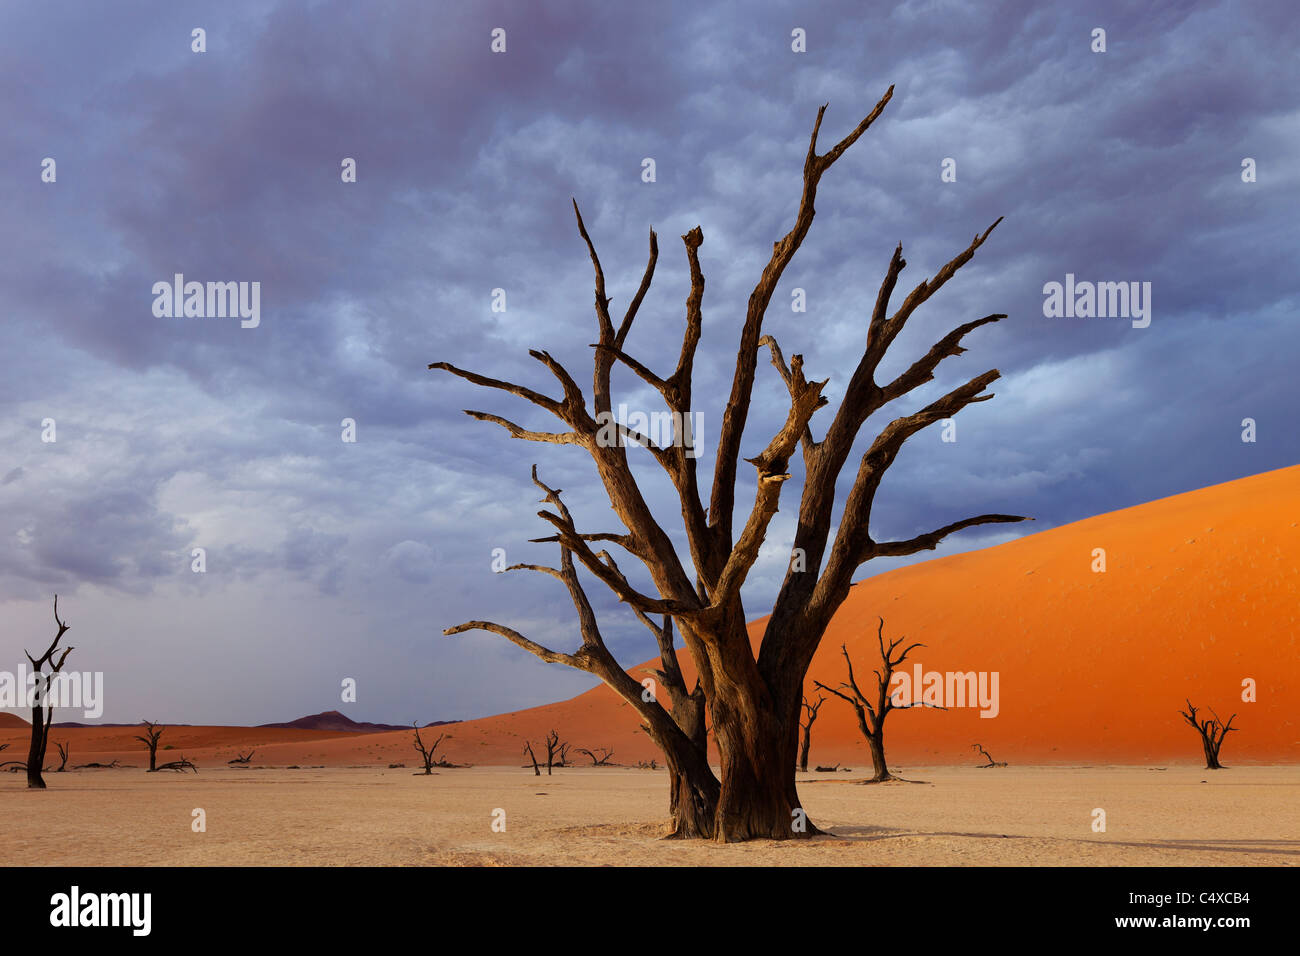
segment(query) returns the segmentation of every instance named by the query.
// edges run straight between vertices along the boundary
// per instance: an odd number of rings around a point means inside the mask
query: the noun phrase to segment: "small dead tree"
[[[802,700],[803,718],[800,724],[802,734],[800,747],[799,768],[801,772],[807,772],[810,748],[811,731],[813,724],[817,719],[818,713],[826,698],[820,695],[815,703],[810,702],[806,694]]]
[[[197,766],[182,755],[179,759],[156,766],[157,771],[169,770],[179,772],[190,770],[197,774]]]
[[[75,765],[73,769],[113,769],[119,767],[119,761],[115,759],[110,763],[106,764],[98,762],[91,762],[81,765]]]
[[[423,761],[424,767],[423,775],[432,775],[434,766],[438,764],[435,758],[437,749],[447,734],[442,734],[427,748],[420,737],[420,729],[417,722],[413,722],[414,732],[414,739],[413,748],[419,752]]]
[[[532,747],[531,742],[525,740],[524,748],[524,752],[530,759],[534,770],[535,776],[541,776],[538,761]]]
[[[612,756],[614,752],[612,748],[596,748],[597,754],[590,749],[578,748],[578,752],[588,755],[592,760],[594,766],[609,766],[608,762]]]
[[[842,652],[848,668],[848,683],[839,685],[852,693],[850,695],[815,681],[817,687],[843,699],[852,705],[857,716],[860,729],[869,746],[873,762],[874,776],[866,783],[873,783],[896,779],[888,770],[883,743],[884,721],[891,710],[927,706],[919,701],[904,704],[895,702],[888,690],[895,670],[914,648],[926,646],[920,643],[914,643],[897,652],[904,639],[891,640],[887,647],[883,636],[884,618],[879,618],[878,643],[883,667],[874,671],[877,682],[874,702],[857,685],[846,645],[842,645]]]
[[[60,756],[61,762],[54,772],[65,772],[69,754],[68,744],[60,742],[55,742]]]
[[[246,765],[250,763],[252,757],[256,750],[251,750],[246,754],[242,754],[228,761],[228,765],[233,765],[237,764]]]
[[[54,600],[54,617],[57,628],[56,635],[41,657],[33,657],[30,652],[25,652],[32,666],[36,683],[32,706],[31,737],[26,766],[28,788],[43,789],[47,786],[41,776],[49,740],[49,732],[54,710],[54,701],[51,694],[56,676],[61,670],[72,647],[63,648],[56,662],[55,655],[61,650],[57,646],[70,626],[59,617],[56,594]]]
[[[972,749],[977,749],[985,758],[988,762],[982,765],[978,765],[977,769],[983,769],[999,767],[1006,767],[1008,763],[995,761],[991,755],[980,744],[974,744]]]
[[[1197,717],[1198,709],[1187,700],[1187,711],[1180,711],[1181,716],[1197,731],[1201,738],[1207,769],[1225,769],[1219,761],[1220,748],[1227,733],[1233,730],[1232,723],[1237,714],[1232,714],[1225,724],[1211,708],[1211,717],[1198,721]]]
[[[166,728],[158,722],[143,720],[142,723],[145,728],[145,735],[136,735],[135,738],[145,744],[149,750],[149,765],[148,772],[155,772],[158,768],[156,762],[156,754],[159,740]]]

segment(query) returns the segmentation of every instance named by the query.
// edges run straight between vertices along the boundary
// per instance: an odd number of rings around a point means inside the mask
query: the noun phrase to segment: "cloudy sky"
[[[707,286],[695,393],[709,468],[747,298],[772,246],[793,222],[810,125],[824,102],[823,150],[853,128],[892,83],[897,91],[882,117],[822,180],[814,228],[780,284],[765,325],[836,401],[861,349],[867,316],[894,244],[903,241],[910,289],[1000,216],[1007,217],[972,262],[915,316],[881,370],[898,372],[955,324],[996,311],[1011,317],[974,333],[932,386],[871,420],[877,426],[990,367],[1002,370],[996,399],[961,413],[954,444],[932,429],[912,438],[881,489],[875,534],[902,538],[984,510],[1035,515],[1037,525],[967,531],[939,552],[970,548],[1297,462],[1295,209],[1300,192],[1297,22],[1291,2],[1090,4],[1086,14],[1039,3],[702,4],[333,2],[115,3],[8,3],[0,7],[0,281],[5,307],[0,323],[0,670],[13,670],[52,635],[51,594],[72,625],[70,668],[105,672],[105,720],[261,723],[337,707],[360,720],[466,718],[546,702],[591,686],[586,676],[539,662],[493,635],[440,636],[444,626],[487,616],[561,648],[576,646],[572,610],[562,586],[546,577],[491,572],[494,547],[514,561],[553,562],[528,474],[535,461],[589,530],[615,530],[584,452],[519,442],[459,410],[481,408],[546,428],[541,411],[425,368],[438,359],[551,391],[529,348],[546,348],[589,383],[593,276],[568,204],[576,196],[603,260],[616,310],[636,291],[651,225],[660,235],[659,271],[628,346],[654,369],[670,371],[680,344],[688,272],[679,236],[700,224]],[[260,282],[261,320],[155,317],[152,287],[179,272],[188,280]],[[1075,279],[1151,283],[1151,320],[1045,317],[1043,285]],[[788,555],[793,507],[786,507],[745,595],[752,616],[768,609]],[[785,416],[784,390],[764,356],[743,455],[759,451]],[[648,634],[589,579],[608,638],[629,665],[653,653]],[[658,408],[638,378],[621,375],[616,395],[632,409]],[[678,514],[666,483],[640,469],[667,524]],[[341,704],[340,681],[358,681],[357,703]],[[1245,417],[1256,419],[1258,441],[1241,442]],[[206,549],[206,572],[191,571],[192,549]],[[343,183],[343,158],[356,159],[357,182]],[[342,419],[356,420],[356,443],[342,441]],[[206,53],[192,51],[193,28],[206,30]],[[505,29],[505,53],[491,51],[493,29]],[[807,312],[792,311],[792,290],[804,289]]]

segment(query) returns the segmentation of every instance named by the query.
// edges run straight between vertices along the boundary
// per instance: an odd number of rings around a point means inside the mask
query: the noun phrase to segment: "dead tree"
[[[525,741],[524,748],[524,752],[530,759],[534,770],[535,776],[540,776],[540,768],[535,754],[530,741]]]
[[[413,722],[414,734],[414,740],[413,747],[420,753],[424,766],[423,775],[433,775],[433,766],[437,765],[435,758],[437,749],[447,734],[440,734],[430,747],[426,747],[421,738],[418,722]]]
[[[156,764],[156,754],[159,740],[166,728],[158,722],[143,720],[142,724],[146,729],[144,735],[136,735],[135,738],[145,744],[149,750],[149,765],[148,772],[155,772],[158,768]]]
[[[815,703],[811,703],[805,695],[802,700],[802,706],[803,718],[800,725],[802,734],[799,755],[799,768],[801,772],[807,772],[810,748],[811,730],[820,710],[826,699],[820,695]]]
[[[563,766],[563,758],[561,754],[567,751],[569,745],[561,741],[557,732],[553,728],[546,736],[547,759],[546,757],[547,775],[552,775],[552,766]],[[560,757],[558,763],[556,757]]]
[[[1219,759],[1220,748],[1227,733],[1233,730],[1232,723],[1237,714],[1232,714],[1225,724],[1211,708],[1212,717],[1198,721],[1197,716],[1198,709],[1189,703],[1191,699],[1187,699],[1187,711],[1180,711],[1181,716],[1200,734],[1207,769],[1225,769]]]
[[[598,754],[589,749],[578,748],[578,752],[586,754],[591,758],[593,766],[609,766],[608,762],[612,756],[614,752],[612,748],[596,748]]]
[[[26,766],[27,788],[42,789],[46,787],[42,775],[49,739],[49,732],[55,705],[52,693],[56,676],[62,669],[68,655],[74,648],[70,646],[60,650],[58,645],[70,626],[59,617],[56,594],[54,600],[54,617],[57,628],[56,635],[41,657],[33,657],[30,652],[25,652],[32,666],[35,685],[32,703],[31,737]]]
[[[245,765],[249,764],[253,755],[256,750],[251,750],[246,754],[242,754],[228,761],[228,765],[237,765],[235,764]]]
[[[69,754],[69,748],[65,743],[59,742],[55,742],[60,756],[60,763],[54,772],[65,772]]]
[[[160,771],[169,770],[183,773],[186,770],[191,770],[197,774],[197,767],[182,755],[179,759],[156,766],[156,771]],[[151,771],[155,769],[151,767]]]
[[[973,258],[1000,218],[934,274],[913,288],[891,313],[890,299],[906,260],[896,246],[868,319],[863,350],[822,440],[809,427],[815,412],[830,403],[821,393],[826,381],[807,381],[801,355],[786,358],[762,323],[779,282],[811,227],[820,179],[882,113],[893,94],[892,86],[857,127],[824,154],[816,152],[825,106],[818,111],[804,161],[798,212],[791,230],[777,242],[752,291],[739,333],[732,386],[726,398],[707,503],[699,483],[695,437],[691,432],[693,367],[703,327],[704,277],[698,254],[704,237],[698,225],[683,236],[690,279],[682,348],[675,368],[665,378],[627,352],[628,335],[653,278],[658,255],[657,235],[650,231],[648,262],[638,288],[617,325],[596,248],[574,202],[577,227],[593,265],[596,326],[591,404],[573,375],[546,350],[529,351],[559,382],[562,398],[437,361],[428,366],[526,400],[561,421],[561,431],[539,431],[490,412],[466,410],[471,417],[500,426],[517,439],[581,447],[590,455],[622,530],[582,532],[549,492],[554,509],[538,513],[556,531],[550,538],[638,614],[672,616],[698,671],[721,767],[720,782],[705,768],[681,769],[703,758],[676,738],[674,721],[661,706],[641,702],[640,689],[591,636],[590,605],[576,597],[584,644],[572,655],[552,651],[499,624],[474,620],[446,630],[448,634],[476,628],[494,631],[542,658],[596,673],[637,710],[662,748],[677,783],[705,805],[698,810],[683,800],[672,803],[676,831],[726,842],[757,838],[790,839],[819,833],[803,815],[795,781],[801,702],[807,670],[830,620],[849,592],[852,578],[867,560],[932,550],[950,534],[973,526],[1025,520],[1017,515],[985,514],[957,520],[904,540],[876,540],[869,528],[877,488],[909,437],[991,396],[984,391],[1001,373],[989,369],[914,412],[890,420],[867,445],[842,509],[835,507],[837,481],[866,422],[881,409],[931,381],[942,360],[963,353],[963,336],[1006,315],[992,314],[960,324],[892,379],[876,380],[882,359],[911,316]],[[804,477],[793,545],[801,560],[791,562],[760,642],[751,642],[740,592],[757,558],[797,451],[802,453]],[[785,422],[764,448],[746,460],[755,467],[753,506],[736,526],[736,488],[760,349],[765,345],[791,399]],[[610,374],[618,363],[658,391],[678,427],[671,441],[658,443],[615,419]],[[629,444],[650,455],[675,488],[689,563],[678,553],[677,538],[660,524],[639,486],[626,450]],[[644,564],[655,594],[637,588],[593,542],[611,542]]]
[[[98,762],[91,762],[81,765],[75,765],[73,769],[113,769],[119,767],[119,761],[115,759],[110,763],[106,764]]]
[[[926,646],[920,643],[913,643],[896,654],[902,643],[902,638],[891,640],[886,647],[883,635],[884,619],[880,617],[877,635],[882,667],[874,671],[877,683],[874,700],[866,695],[858,686],[846,645],[841,646],[848,670],[848,682],[839,686],[849,691],[851,695],[815,681],[815,686],[839,697],[852,705],[857,716],[859,727],[869,746],[875,775],[867,782],[874,783],[894,779],[887,766],[883,741],[885,718],[893,710],[925,705],[915,700],[909,703],[897,703],[888,690],[895,670],[914,648]]]
[[[985,758],[988,762],[982,765],[977,765],[977,769],[983,769],[1001,767],[1007,767],[1007,762],[997,762],[980,744],[974,744],[972,749],[977,749]]]

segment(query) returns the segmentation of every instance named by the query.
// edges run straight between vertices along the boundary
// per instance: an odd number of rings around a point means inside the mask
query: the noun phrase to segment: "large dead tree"
[[[799,753],[799,768],[801,772],[807,772],[810,749],[812,727],[818,716],[820,708],[825,702],[826,698],[819,695],[816,702],[810,702],[805,695],[802,700],[801,741]]]
[[[49,733],[55,706],[53,695],[56,676],[62,669],[68,655],[74,648],[70,646],[60,649],[59,644],[70,626],[59,617],[57,594],[54,598],[54,616],[57,632],[53,640],[41,656],[35,657],[29,652],[25,652],[32,666],[35,683],[31,709],[31,735],[26,770],[28,788],[41,789],[46,788],[42,773],[49,740]]]
[[[994,313],[957,326],[892,380],[877,381],[880,361],[915,311],[950,280],[988,238],[999,219],[933,275],[915,286],[891,312],[891,297],[905,262],[900,244],[894,251],[868,320],[863,351],[823,437],[815,439],[809,422],[828,401],[821,393],[826,381],[807,381],[801,356],[792,354],[788,365],[775,339],[763,332],[764,317],[783,274],[810,229],[821,178],[881,114],[893,93],[892,86],[857,127],[824,154],[816,151],[825,105],[818,112],[805,158],[798,212],[792,229],[777,242],[751,294],[740,329],[733,380],[725,406],[706,507],[699,483],[694,437],[690,432],[693,368],[703,324],[704,275],[698,258],[704,235],[698,226],[683,236],[691,283],[680,355],[673,371],[662,377],[626,351],[628,335],[651,283],[658,256],[657,236],[651,229],[648,261],[638,288],[616,326],[599,256],[575,203],[577,227],[594,267],[596,330],[591,405],[574,377],[548,351],[529,351],[559,382],[562,398],[436,361],[428,366],[526,400],[561,421],[563,431],[538,431],[489,412],[466,410],[471,417],[499,425],[517,439],[582,447],[590,456],[623,530],[583,532],[562,508],[538,512],[556,531],[550,538],[640,615],[671,615],[697,668],[722,770],[715,806],[691,812],[680,799],[672,802],[676,831],[726,842],[754,838],[784,839],[816,834],[800,805],[795,779],[800,709],[807,669],[832,616],[846,597],[856,570],[869,559],[932,550],[951,533],[978,525],[1025,520],[1019,516],[992,513],[964,518],[908,539],[877,541],[870,532],[872,505],[883,476],[911,435],[992,396],[983,390],[1001,374],[992,369],[884,426],[863,453],[837,525],[834,520],[836,485],[861,429],[872,414],[930,381],[943,359],[961,354],[964,335],[1006,316]],[[767,533],[795,453],[802,452],[805,476],[793,545],[801,560],[791,562],[756,654],[748,632],[741,591]],[[754,467],[754,503],[737,527],[736,496],[741,448],[751,405],[760,348],[766,346],[790,397],[785,423],[748,462]],[[682,427],[666,448],[614,419],[610,372],[619,363],[655,389]],[[558,654],[501,625],[476,620],[446,630],[448,634],[475,628],[495,631],[542,658],[597,673],[632,705],[626,672],[590,636],[595,621],[583,623],[583,646],[574,654]],[[675,486],[688,562],[653,513],[634,477],[627,446],[645,449]],[[647,570],[655,595],[636,587],[594,543],[607,541],[635,557]],[[676,766],[696,747],[675,754],[670,744],[664,749],[677,790],[692,790],[697,800],[710,800],[704,775],[684,783]],[[681,732],[662,707],[637,708],[643,719]],[[585,599],[575,597],[580,619],[591,614]]]
[[[145,735],[136,735],[135,738],[145,744],[149,751],[149,765],[148,772],[155,772],[158,768],[156,762],[156,755],[159,740],[166,728],[158,722],[153,722],[142,720],[142,724],[145,728]]]
[[[842,644],[842,652],[848,669],[848,681],[840,685],[843,690],[832,688],[819,682],[814,682],[817,687],[845,700],[853,707],[857,717],[860,730],[868,744],[873,762],[874,775],[869,782],[873,783],[897,779],[890,772],[887,765],[884,746],[884,722],[890,711],[924,705],[917,700],[897,704],[889,689],[894,672],[912,650],[925,645],[916,642],[900,650],[903,638],[891,640],[887,647],[883,635],[884,622],[881,617],[877,635],[882,667],[874,670],[876,685],[873,697],[863,692],[856,680],[851,659],[846,646]]]
[[[1224,769],[1219,759],[1220,748],[1227,733],[1233,731],[1232,722],[1237,714],[1231,715],[1227,722],[1223,722],[1213,710],[1210,711],[1212,717],[1197,720],[1198,709],[1190,704],[1190,699],[1186,700],[1188,711],[1180,711],[1181,716],[1200,734],[1207,769]]]

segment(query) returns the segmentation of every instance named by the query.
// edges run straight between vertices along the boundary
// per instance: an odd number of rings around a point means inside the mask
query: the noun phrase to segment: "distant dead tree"
[[[8,761],[0,762],[0,769],[6,769],[10,772],[15,772],[20,769],[25,769],[27,762],[24,760],[12,760]],[[6,750],[9,746],[8,742],[0,745],[0,751]]]
[[[524,748],[524,752],[530,759],[536,776],[540,776],[540,769],[537,758],[534,752],[530,741],[525,741]]]
[[[54,598],[54,617],[57,628],[56,635],[41,657],[33,657],[30,652],[25,652],[32,666],[36,683],[32,707],[31,738],[26,767],[28,788],[42,789],[46,787],[42,774],[47,749],[55,702],[52,698],[55,677],[61,670],[72,647],[63,648],[56,662],[55,654],[59,652],[59,643],[70,626],[59,618],[57,594]],[[49,671],[42,670],[48,666]]]
[[[111,769],[116,768],[119,764],[119,760],[115,759],[110,763],[106,764],[98,762],[91,762],[81,765],[75,765],[73,769]]]
[[[883,635],[884,619],[880,617],[877,637],[883,669],[874,670],[877,682],[874,700],[868,697],[857,685],[846,644],[841,647],[848,670],[848,682],[839,686],[850,691],[852,696],[816,681],[816,686],[850,703],[857,715],[859,727],[869,746],[875,775],[866,783],[873,783],[896,779],[889,771],[886,761],[883,739],[885,718],[893,710],[927,705],[915,700],[907,704],[896,704],[888,690],[895,670],[914,648],[926,646],[918,642],[911,644],[896,654],[904,639],[891,640],[887,647]]]
[[[609,760],[612,756],[614,752],[612,748],[596,748],[598,754],[589,749],[578,748],[578,752],[588,755],[592,760],[594,766],[607,766]]]
[[[802,702],[803,718],[800,725],[802,733],[799,762],[799,768],[801,772],[807,772],[810,748],[811,729],[826,698],[819,695],[816,703],[811,703],[805,694]]]
[[[242,754],[228,761],[228,765],[240,764],[245,765],[249,764],[253,755],[256,750],[251,750],[246,754]]]
[[[743,319],[711,326],[735,335],[734,371],[725,403],[719,395],[712,475],[699,475],[693,369],[704,326],[703,230],[697,225],[682,236],[690,280],[680,352],[674,368],[661,375],[629,353],[629,335],[654,277],[659,248],[652,229],[646,268],[621,317],[612,313],[602,260],[574,201],[577,229],[593,266],[596,331],[590,394],[552,353],[538,348],[529,352],[556,379],[560,397],[435,360],[428,367],[528,402],[559,420],[555,431],[536,430],[493,412],[466,409],[472,418],[499,426],[515,439],[580,448],[589,455],[620,527],[612,531],[580,529],[551,489],[539,517],[555,530],[546,540],[560,544],[565,569],[535,568],[567,583],[578,615],[583,644],[570,654],[550,649],[503,625],[478,619],[445,629],[447,635],[474,629],[493,631],[544,660],[598,675],[636,711],[665,756],[673,781],[673,835],[731,841],[808,838],[820,832],[803,812],[797,786],[800,704],[814,654],[861,566],[870,560],[934,550],[947,536],[975,526],[1026,520],[1014,514],[982,514],[950,521],[905,540],[880,540],[870,527],[877,490],[909,437],[993,396],[985,391],[1001,374],[991,368],[913,410],[886,419],[878,414],[934,380],[940,364],[963,353],[965,335],[1007,317],[999,312],[962,322],[895,374],[881,375],[883,360],[912,316],[971,260],[1001,220],[996,220],[935,272],[890,304],[905,265],[901,243],[893,251],[874,302],[861,302],[864,327],[854,368],[836,388],[840,399],[820,440],[811,429],[814,414],[831,403],[821,392],[829,380],[807,380],[801,355],[786,356],[763,322],[783,277],[813,224],[821,179],[883,112],[894,92],[891,86],[865,118],[825,152],[817,151],[826,105],[819,108],[804,156],[797,211],[789,231],[775,241],[750,294]],[[592,609],[570,570],[575,559],[634,612],[672,618],[694,663],[711,719],[721,778],[655,695],[646,695],[600,640]],[[751,640],[741,591],[755,566],[785,487],[793,486],[794,456],[803,458],[792,560],[759,641]],[[656,440],[618,420],[611,374],[616,365],[629,370],[661,396],[673,435]],[[759,361],[765,347],[790,400],[784,422],[743,456]],[[677,500],[656,517],[627,448],[638,448],[671,482]],[[610,542],[640,562],[652,587],[638,587],[595,542]],[[753,506],[737,507],[737,491],[754,487]],[[742,458],[756,469],[749,480],[739,475]],[[884,422],[879,432],[862,434],[868,422]],[[858,466],[849,463],[859,445],[866,445]],[[837,488],[850,487],[838,508]]]
[[[149,765],[148,772],[154,772],[158,769],[156,763],[156,754],[159,740],[166,728],[158,722],[143,720],[142,723],[145,728],[145,735],[136,735],[135,738],[145,744],[149,750]]]
[[[413,722],[414,732],[414,739],[413,748],[419,752],[424,764],[423,775],[432,775],[432,767],[438,764],[435,758],[437,748],[447,735],[441,733],[431,746],[426,747],[421,738],[418,722]]]
[[[160,771],[169,770],[179,772],[190,770],[197,774],[197,766],[182,755],[179,759],[156,766],[156,771]]]
[[[985,764],[976,766],[979,769],[983,769],[1008,766],[1006,762],[996,762],[993,758],[980,744],[974,744],[972,749],[977,749],[985,758],[988,762]]]
[[[553,729],[546,735],[547,763],[547,773],[551,776],[552,766],[564,766],[569,744],[561,741],[557,732]]]
[[[60,742],[56,742],[56,746],[60,755],[61,761],[55,772],[65,772],[69,754],[68,744]]]
[[[1219,761],[1220,748],[1227,733],[1233,730],[1232,723],[1237,714],[1232,714],[1225,724],[1211,708],[1212,717],[1199,721],[1197,717],[1198,709],[1189,703],[1191,699],[1187,699],[1187,711],[1180,711],[1181,716],[1197,731],[1201,738],[1207,769],[1225,769]]]

